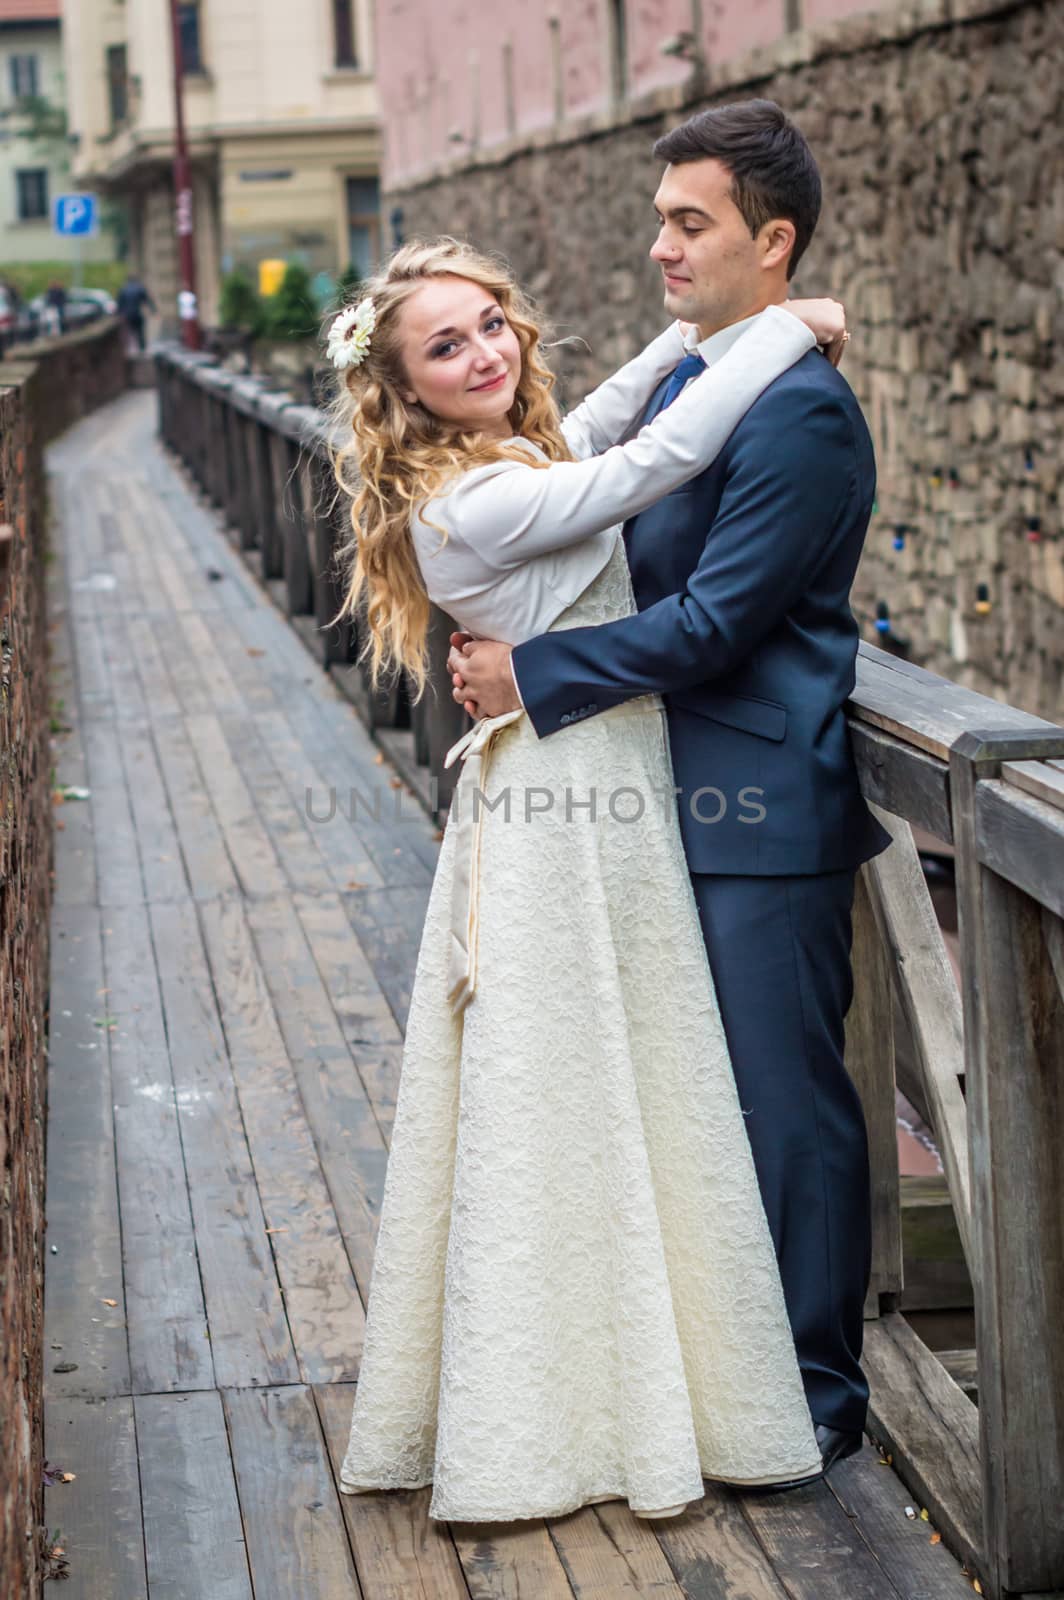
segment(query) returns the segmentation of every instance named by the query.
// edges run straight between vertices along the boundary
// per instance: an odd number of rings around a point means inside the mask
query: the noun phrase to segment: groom
[[[664,695],[683,838],[703,931],[824,1469],[860,1448],[869,1392],[859,1363],[870,1262],[868,1143],[860,1100],[844,1065],[844,1018],[852,997],[851,916],[856,868],[890,842],[861,797],[843,707],[854,685],[858,630],[847,602],[872,508],[875,474],[870,435],[851,390],[827,359],[813,350],[764,392],[707,471],[629,522],[624,531],[638,614],[600,626],[550,632],[513,648],[456,634],[449,662],[457,699],[484,716],[523,706],[540,738],[648,691]],[[691,327],[686,357],[652,397],[643,420],[648,421],[732,344],[754,314],[787,298],[788,282],[812,235],[822,199],[818,169],[805,139],[774,102],[753,100],[700,112],[658,141],[653,153],[668,163],[656,196],[659,233],[650,253],[663,273],[665,309]]]

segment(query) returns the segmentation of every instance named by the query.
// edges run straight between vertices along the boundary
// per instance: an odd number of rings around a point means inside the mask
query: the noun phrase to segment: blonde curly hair
[[[451,237],[406,243],[358,293],[373,300],[376,316],[371,345],[362,364],[343,371],[332,410],[340,435],[348,435],[334,454],[334,470],[341,490],[351,497],[352,538],[337,553],[346,595],[334,621],[357,616],[366,636],[358,657],[368,663],[374,688],[385,673],[405,671],[419,700],[428,681],[427,634],[431,609],[409,529],[413,514],[455,477],[472,466],[513,458],[532,466],[571,458],[552,391],[555,381],[540,354],[542,330],[531,305],[504,263]],[[522,350],[521,372],[508,420],[513,433],[540,446],[548,462],[537,463],[518,446],[468,431],[401,397],[408,384],[400,355],[400,308],[426,279],[450,275],[478,284],[494,296]]]

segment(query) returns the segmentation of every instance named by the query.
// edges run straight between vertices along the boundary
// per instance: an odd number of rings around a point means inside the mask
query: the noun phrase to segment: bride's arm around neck
[[[562,432],[575,458],[582,459],[599,454],[626,437],[641,417],[655,388],[681,361],[685,353],[683,336],[678,323],[673,321],[636,356],[622,366],[588,395],[583,402],[567,413],[562,422]]]
[[[808,327],[789,312],[773,305],[761,313],[729,350],[632,439],[584,459],[537,466],[508,459],[470,469],[424,506],[411,525],[420,556],[448,570],[450,584],[481,583],[487,573],[498,575],[545,554],[567,548],[642,511],[710,466],[748,409],[763,391],[816,344]],[[446,530],[449,539],[441,547],[440,530]]]

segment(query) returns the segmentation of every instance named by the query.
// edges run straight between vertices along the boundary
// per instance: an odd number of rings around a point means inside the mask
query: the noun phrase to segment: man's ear
[[[759,232],[758,241],[762,253],[760,265],[764,269],[775,268],[786,262],[792,253],[796,239],[796,230],[793,222],[785,218],[774,218],[765,223]]]

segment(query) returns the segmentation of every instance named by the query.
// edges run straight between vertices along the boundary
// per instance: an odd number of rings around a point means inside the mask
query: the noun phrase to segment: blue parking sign
[[[82,236],[95,234],[97,230],[97,196],[87,193],[74,193],[56,196],[54,204],[54,229],[59,235]]]

